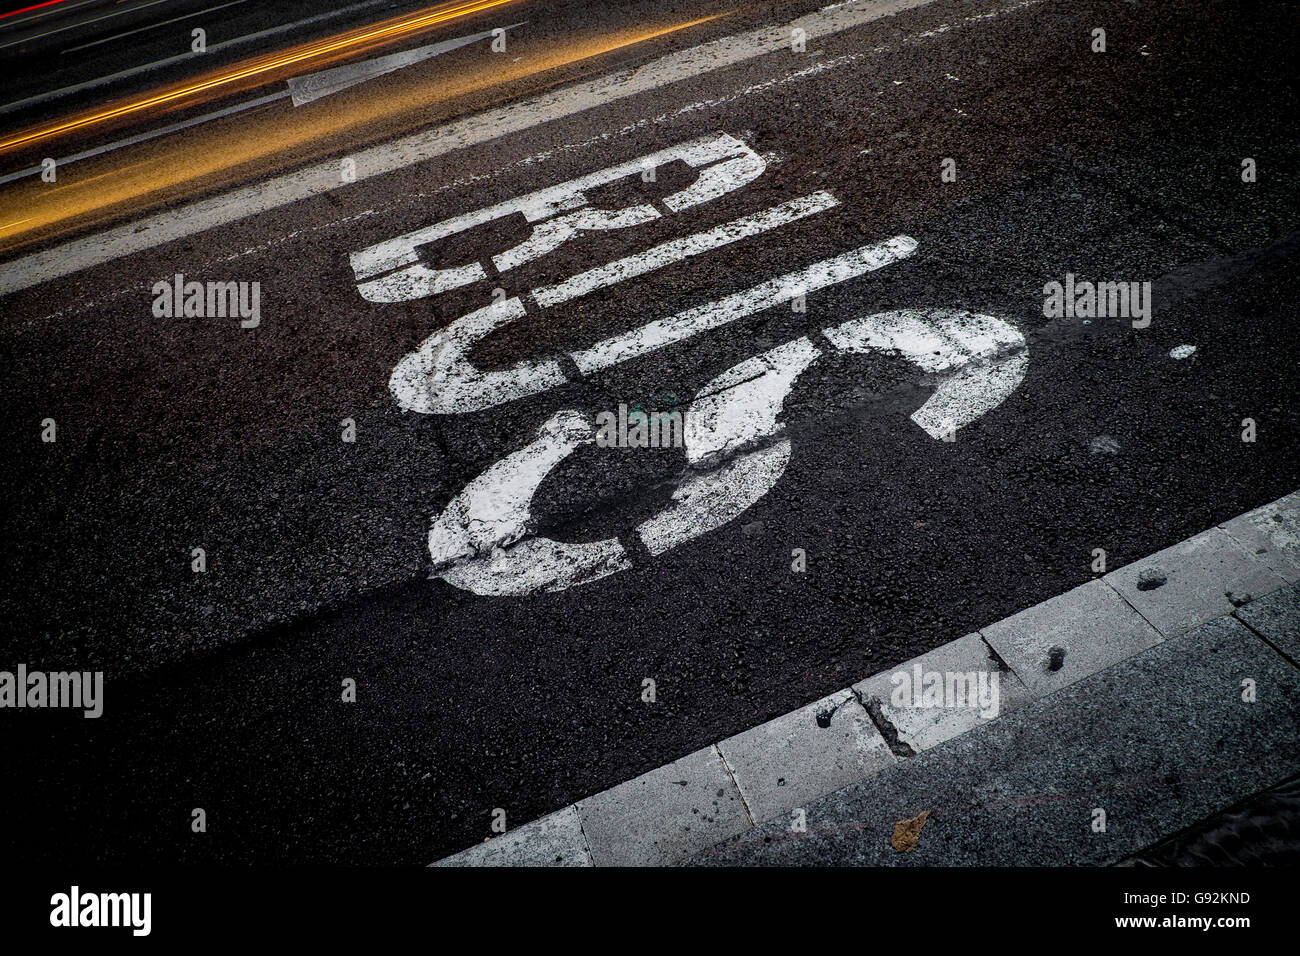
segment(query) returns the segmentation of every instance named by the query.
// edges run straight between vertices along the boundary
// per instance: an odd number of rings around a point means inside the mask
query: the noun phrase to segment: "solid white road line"
[[[665,56],[633,70],[598,77],[521,102],[483,112],[392,142],[366,149],[355,156],[356,180],[366,179],[630,97],[789,48],[793,29],[802,29],[810,41],[933,2],[929,0],[854,0],[821,10],[784,25],[767,27],[717,40]],[[0,269],[0,296],[125,256],[342,187],[336,159],[180,208],[168,210],[150,217],[9,262]]]

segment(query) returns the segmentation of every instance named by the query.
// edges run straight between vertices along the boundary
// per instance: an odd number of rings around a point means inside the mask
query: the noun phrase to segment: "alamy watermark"
[[[83,892],[78,885],[73,885],[68,893],[56,893],[51,896],[50,925],[57,928],[98,927],[130,927],[134,936],[148,936],[151,931],[151,892],[103,893]]]
[[[648,413],[638,407],[629,410],[627,404],[619,404],[617,411],[602,411],[596,415],[596,445],[602,448],[616,447],[623,448],[678,448],[684,445],[684,419],[682,411],[653,412]]]
[[[240,317],[242,328],[256,328],[260,323],[260,282],[230,281],[186,281],[183,273],[176,273],[171,281],[161,279],[153,285],[151,291],[154,297],[152,311],[155,318],[177,318],[184,317],[213,318]]]
[[[1000,708],[1000,673],[981,670],[964,672],[942,671],[927,671],[918,662],[909,670],[900,670],[891,674],[890,680],[894,686],[890,700],[891,706],[898,709],[921,708],[978,708],[980,716],[985,719],[992,719],[998,716]]]
[[[99,718],[103,711],[103,672],[57,672],[29,671],[25,664],[19,664],[15,671],[0,671],[0,708],[59,708],[82,709],[86,718]]]
[[[1151,323],[1151,282],[1104,281],[1095,283],[1088,281],[1076,282],[1074,273],[1067,273],[1064,283],[1053,279],[1043,286],[1044,301],[1042,314],[1047,318],[1117,318],[1132,319],[1132,328],[1145,329]]]

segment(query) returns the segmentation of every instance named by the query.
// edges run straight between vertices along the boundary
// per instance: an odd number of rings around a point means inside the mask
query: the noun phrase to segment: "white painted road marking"
[[[521,215],[533,225],[530,237],[491,259],[501,273],[556,250],[584,230],[621,229],[654,221],[662,215],[653,203],[639,203],[620,209],[592,209],[586,192],[677,160],[698,171],[694,182],[662,200],[660,205],[674,212],[690,209],[742,188],[763,173],[768,163],[743,142],[721,131],[397,237],[352,254],[351,261],[361,294],[372,301],[389,302],[434,295],[488,278],[483,262],[435,269],[418,262],[420,247],[509,215]],[[499,300],[457,320],[432,335],[399,362],[390,379],[390,390],[404,409],[427,414],[456,414],[480,410],[545,390],[567,380],[558,360],[524,361],[505,371],[480,372],[469,360],[468,352],[487,335],[527,314],[525,301],[546,309],[837,206],[838,200],[823,190],[679,239],[671,240],[506,301]],[[650,325],[572,356],[583,374],[730,321],[781,301],[884,264],[888,257],[873,247],[843,268],[840,257],[799,274]]]
[[[469,362],[468,353],[478,342],[497,329],[527,315],[522,301],[516,297],[483,308],[463,317],[426,339],[416,351],[405,356],[394,369],[389,382],[390,391],[403,409],[426,414],[457,414],[480,410],[540,392],[564,383],[568,379],[556,360],[525,360],[506,370],[481,372]]]
[[[652,556],[659,556],[674,547],[721,527],[743,513],[769,491],[784,472],[792,451],[789,439],[780,439],[772,444],[737,456],[723,463],[713,471],[688,473],[673,492],[672,504],[640,525],[635,533]]]
[[[818,262],[802,270],[767,281],[755,287],[611,338],[571,355],[580,371],[585,375],[686,339],[704,331],[719,327],[771,307],[875,270],[910,256],[917,246],[911,237],[899,235],[880,243],[864,246],[839,256]]]
[[[536,490],[559,462],[596,436],[591,422],[577,411],[552,415],[532,443],[500,460],[468,485],[431,524],[428,542],[435,575],[479,594],[514,595],[559,590],[608,576],[632,565],[619,538],[572,545],[535,535],[530,506]],[[719,376],[697,395],[701,422],[691,422],[686,453],[693,468],[680,480],[670,505],[633,531],[653,556],[726,524],[763,497],[783,474],[792,450],[779,414],[798,376],[823,353],[811,340],[798,339]],[[945,311],[924,313],[883,313],[826,330],[826,341],[842,351],[889,351],[909,358],[925,371],[944,374],[934,395],[913,418],[933,437],[945,434],[1000,403],[1024,375],[1023,337],[999,318]],[[582,229],[615,229],[645,223],[661,215],[653,205],[620,210],[592,210],[575,181],[400,237],[354,255],[353,266],[363,294],[374,301],[396,301],[434,294],[488,277],[481,263],[433,271],[419,262],[418,246],[507,214],[522,213],[535,226],[531,238],[492,262],[510,267],[553,251]],[[428,339],[395,369],[389,386],[404,406],[420,411],[469,411],[549,388],[566,379],[557,361],[525,362],[504,372],[479,373],[467,360],[467,351],[492,330],[527,314],[519,298],[481,308]],[[584,375],[909,256],[917,246],[908,236],[897,236],[610,339],[570,356]],[[591,270],[533,294],[538,305],[553,305],[730,242],[837,204],[832,196],[821,192]],[[626,97],[638,77],[653,78],[648,90],[685,65],[692,76],[753,56],[757,32],[746,35],[749,52],[720,49],[738,36],[666,57],[640,70],[538,99],[575,113],[585,108],[568,95]],[[723,135],[679,147],[731,150],[735,156],[692,163],[701,173],[685,194],[691,206],[735,189],[761,174],[766,165],[746,145]],[[852,0],[812,15],[820,19],[862,9]],[[646,168],[644,157],[625,165],[623,176]],[[819,22],[808,36],[844,29]],[[895,0],[894,9],[923,5],[927,0]],[[783,30],[769,39],[777,50],[788,40]],[[745,176],[718,173],[738,161]],[[400,145],[428,148],[428,142],[413,136]],[[333,187],[308,184],[308,196]],[[283,177],[266,185],[263,194],[287,182]],[[708,65],[698,62],[701,51],[709,51]]]
[[[210,13],[246,2],[246,0],[228,0],[228,2],[202,10],[189,13],[167,20],[141,27],[60,51],[60,55],[76,52],[129,36],[155,29],[201,15]]]
[[[691,185],[661,201],[663,206],[676,213],[745,186],[764,172],[767,162],[742,141],[722,132],[693,140],[483,209],[454,217],[353,253],[350,258],[363,297],[374,302],[394,302],[434,295],[488,278],[485,266],[477,263],[435,270],[420,263],[420,247],[487,223],[518,214],[534,226],[529,238],[491,259],[497,272],[505,272],[554,251],[582,231],[621,229],[652,222],[662,214],[649,202],[617,210],[592,209],[585,193],[677,160],[701,172]]]
[[[719,248],[732,243],[827,210],[840,204],[828,192],[820,191],[680,239],[668,241],[644,251],[586,271],[556,285],[539,288],[532,293],[533,300],[542,308],[558,305],[597,290]]]
[[[535,441],[489,468],[462,491],[432,523],[428,543],[435,573],[453,585],[481,595],[512,596],[558,590],[597,579],[631,566],[617,539],[592,543],[568,544],[530,535],[532,497],[545,476],[580,445],[594,442],[594,424],[575,411],[557,412],[542,426]]]
[[[83,27],[99,22],[160,4],[171,0],[147,0],[147,2],[88,20],[82,20],[35,35],[22,37],[0,45],[0,50],[24,43],[45,38],[56,34]]]
[[[996,317],[949,310],[907,310],[870,316],[826,331],[826,337],[839,349],[846,352],[891,351],[905,357],[927,372],[944,374],[934,394],[911,418],[935,439],[964,426],[1000,404],[1023,378],[1027,360],[1024,337],[1013,327]]]
[[[64,2],[60,3],[56,0],[39,0],[34,4],[28,7],[0,14],[0,31],[9,30],[16,30],[51,16],[64,15],[81,7],[96,3],[100,0],[82,0],[76,3]]]
[[[435,333],[400,361],[389,380],[390,391],[403,409],[428,414],[459,414],[478,411],[544,391],[568,381],[557,360],[525,360],[506,370],[480,371],[470,361],[467,354],[477,343],[497,329],[528,314],[519,297],[491,304],[459,319]],[[911,237],[899,236],[878,244],[866,246],[724,298],[645,325],[569,354],[581,373],[587,375],[659,349],[821,289],[864,274],[911,255],[917,244]]]
[[[595,443],[595,424],[576,411],[562,411],[548,419],[533,442],[503,459],[469,484],[432,523],[429,540],[434,576],[479,595],[524,596],[542,591],[558,591],[600,579],[632,566],[630,557],[617,537],[589,543],[566,543],[532,534],[531,501],[539,485],[560,462],[580,446]],[[637,527],[634,532],[653,557],[729,523],[764,496],[784,473],[792,451],[779,414],[798,377],[824,353],[807,338],[800,338],[736,365],[701,388],[685,413],[686,457],[692,468],[678,483],[669,506]],[[848,321],[822,333],[836,349],[852,353],[875,351],[903,356],[924,372],[942,375],[934,394],[911,418],[935,439],[970,422],[1002,402],[1021,381],[1028,361],[1024,337],[1003,319],[962,310],[944,309],[882,313]]]
[[[768,440],[779,431],[778,418],[796,379],[822,354],[807,338],[800,338],[736,365],[700,388],[685,417],[685,444],[687,460],[694,467],[709,467]]]
[[[432,521],[428,541],[434,576],[482,596],[517,596],[568,589],[631,568],[632,559],[620,538],[569,544],[536,534],[530,506],[538,487],[562,460],[597,438],[593,421],[575,410],[553,414],[531,443],[500,460],[475,479]],[[782,476],[793,452],[780,415],[796,381],[824,350],[805,336],[740,363],[700,388],[685,414],[684,442],[689,470],[679,479],[670,504],[633,530],[645,552],[653,557],[727,524],[764,496]],[[766,164],[742,142],[719,133],[376,244],[351,257],[360,292],[373,301],[397,301],[430,295],[488,278],[482,263],[433,270],[418,261],[419,247],[506,215],[521,214],[534,225],[530,237],[492,260],[506,269],[549,253],[584,229],[619,229],[655,220],[660,214],[652,204],[639,204],[620,210],[590,209],[585,191],[656,166],[670,157],[685,158],[698,172],[694,183],[663,202],[669,208],[686,208],[740,188],[761,174]],[[404,409],[431,414],[457,414],[481,410],[546,390],[568,380],[560,359],[525,360],[506,370],[480,371],[468,359],[473,347],[494,331],[527,315],[525,299],[545,309],[838,205],[829,193],[819,192],[582,272],[562,282],[480,308],[433,334],[399,362],[390,379],[390,391]],[[847,321],[822,332],[825,342],[842,353],[880,352],[902,356],[939,381],[934,392],[912,419],[932,437],[943,439],[1002,402],[1022,380],[1027,361],[1023,336],[1001,318],[958,310],[889,311]],[[908,236],[894,236],[622,334],[567,356],[584,376],[909,257],[918,244]]]
[[[291,78],[287,81],[294,107],[298,107],[367,81],[425,61],[437,56],[491,37],[495,31],[487,30],[476,34],[442,41],[413,49]],[[517,23],[500,29],[507,31],[524,25]]]
[[[145,132],[65,157],[57,159],[57,166],[63,167],[75,162],[150,140],[189,128],[288,98],[290,94],[287,89],[279,92],[256,98],[226,108]],[[43,172],[44,166],[38,165],[0,177],[0,185]]]
[[[554,145],[487,171],[467,174],[434,187],[431,193],[420,192],[390,199],[393,208],[421,203],[432,193],[442,193],[494,180],[519,170],[531,169],[564,153],[584,153],[595,147],[682,116],[736,102],[739,98],[761,94],[788,84],[802,82],[843,66],[859,62],[868,57],[887,56],[906,45],[925,42],[952,31],[951,27],[944,31],[930,30],[901,36],[892,43],[837,57],[816,59],[811,67],[785,72],[779,76],[724,92],[700,101],[684,104],[655,115],[644,116],[618,128],[582,139]],[[265,240],[227,255],[219,255],[207,261],[206,266],[222,265],[290,243],[302,235],[335,230],[377,213],[374,208],[359,213],[340,216],[300,230],[294,229],[270,234]],[[118,287],[95,298],[82,297],[74,304],[38,317],[39,322],[80,314],[137,291],[136,285]],[[983,22],[994,16],[1008,15],[1050,0],[1022,0],[1018,3],[985,14],[963,17],[956,27]]]

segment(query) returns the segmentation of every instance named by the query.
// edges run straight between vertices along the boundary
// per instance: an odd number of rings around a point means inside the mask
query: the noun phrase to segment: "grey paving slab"
[[[509,866],[532,867],[554,866],[569,867],[592,866],[592,861],[576,806],[571,806],[507,832],[438,862],[435,866]]]
[[[727,838],[752,825],[739,793],[716,747],[710,746],[576,804],[595,866],[667,865]]]
[[[1291,585],[1237,609],[1234,614],[1294,661],[1300,663],[1300,585]]]
[[[1161,642],[1161,635],[1102,580],[1095,580],[981,629],[980,634],[1011,668],[1035,697],[1051,693]]]
[[[807,833],[792,834],[784,821],[771,821],[691,859],[694,865],[1100,865],[1114,862],[1300,771],[1300,672],[1230,615],[1157,645],[1114,666],[832,794],[806,808]],[[889,845],[894,823],[931,811],[913,852],[901,854]],[[1241,699],[1240,680],[1248,675],[1269,691],[1250,704]],[[1106,810],[1106,831],[1093,832],[1094,810]]]
[[[1241,544],[1246,550],[1275,571],[1289,583],[1300,581],[1300,490],[1218,526]]]
[[[1284,580],[1257,556],[1247,552],[1232,536],[1217,528],[1213,528],[1148,557],[1112,572],[1103,578],[1166,637],[1175,636],[1205,622],[1232,612],[1237,605],[1270,593],[1285,584]]]
[[[863,701],[873,701],[879,706],[879,715],[897,731],[898,740],[916,752],[928,749],[1013,710],[1032,699],[1031,693],[1014,672],[1001,663],[979,633],[972,633],[853,686]],[[926,697],[927,680],[933,688],[937,680],[942,697]]]
[[[897,759],[853,693],[847,689],[728,739],[718,745],[755,821],[764,822],[871,774]]]

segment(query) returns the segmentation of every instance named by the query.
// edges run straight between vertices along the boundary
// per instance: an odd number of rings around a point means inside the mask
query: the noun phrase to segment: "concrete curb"
[[[1209,622],[1234,614],[1294,664],[1300,641],[1288,620],[1297,598],[1286,586],[1300,580],[1300,495],[1298,491],[1152,555],[983,628],[797,710],[715,744],[438,862],[448,866],[535,865],[669,865],[697,854],[980,727],[1032,701],[1038,701]],[[939,706],[924,706],[919,688],[909,704],[906,691],[931,674],[972,676],[970,688],[997,686],[995,707],[989,695],[961,694]],[[947,690],[936,681],[928,685],[939,695]]]

